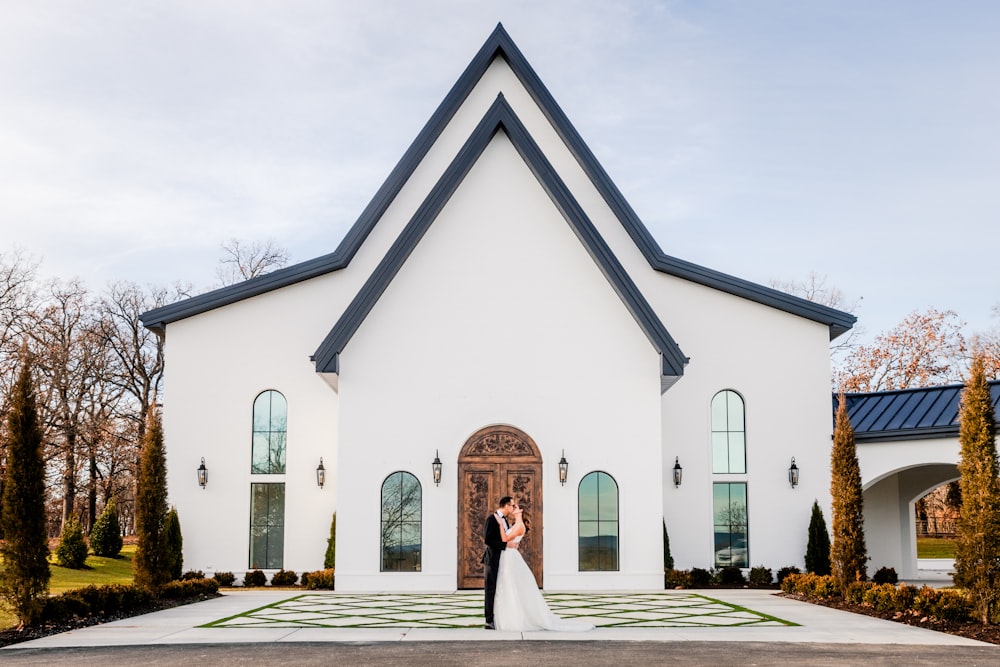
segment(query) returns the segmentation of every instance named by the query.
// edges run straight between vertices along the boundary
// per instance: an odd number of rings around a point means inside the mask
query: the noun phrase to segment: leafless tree
[[[860,306],[862,297],[850,301],[839,288],[827,284],[828,276],[810,272],[809,276],[803,281],[787,281],[771,280],[768,285],[773,288],[805,299],[809,301],[840,310],[852,314],[856,314]],[[835,365],[839,359],[849,354],[857,347],[859,339],[864,333],[864,329],[856,324],[852,329],[831,342],[831,356]]]
[[[232,238],[221,244],[223,255],[218,262],[217,275],[222,287],[262,275],[287,265],[289,258],[287,250],[280,246],[271,238],[264,242],[253,241],[249,242]]]

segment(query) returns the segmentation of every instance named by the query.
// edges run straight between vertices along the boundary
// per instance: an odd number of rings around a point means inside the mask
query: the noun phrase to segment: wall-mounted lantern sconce
[[[202,457],[200,465],[197,470],[197,477],[199,486],[203,489],[207,486],[207,470],[204,457]]]
[[[434,459],[432,462],[432,469],[433,479],[436,486],[440,484],[442,472],[442,463],[439,457],[438,450],[436,450]]]
[[[788,479],[790,484],[793,489],[798,485],[799,481],[799,469],[794,459],[796,458],[792,457],[790,466],[788,469]]]
[[[679,457],[675,457],[675,463],[672,470],[673,472],[673,480],[676,488],[680,486],[682,481],[682,468],[679,462]]]
[[[319,464],[316,469],[316,477],[317,483],[320,488],[323,488],[325,484],[325,480],[326,470],[321,456]]]
[[[559,480],[561,485],[565,485],[568,475],[568,462],[565,456],[564,450],[563,449],[561,457],[558,463],[559,476]]]

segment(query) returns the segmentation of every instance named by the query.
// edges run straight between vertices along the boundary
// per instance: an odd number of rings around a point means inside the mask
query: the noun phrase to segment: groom
[[[514,508],[513,499],[509,496],[503,496],[498,502],[498,509],[485,518],[483,532],[486,548],[483,555],[483,561],[485,568],[485,602],[484,609],[486,629],[494,629],[494,599],[497,581],[497,575],[501,553],[506,547],[506,543],[502,540],[499,523],[496,518],[500,517],[506,527],[507,520]]]

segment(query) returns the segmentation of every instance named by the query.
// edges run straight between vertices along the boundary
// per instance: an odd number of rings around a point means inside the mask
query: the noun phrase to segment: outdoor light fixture
[[[792,457],[790,466],[788,469],[788,479],[790,484],[793,489],[798,485],[799,481],[799,469],[794,459],[796,458]]]
[[[316,469],[316,477],[317,483],[320,488],[323,488],[325,484],[325,480],[326,470],[321,456],[319,464]]]
[[[440,484],[442,471],[442,463],[439,457],[438,450],[436,450],[434,459],[432,462],[432,469],[433,479],[436,486]]]
[[[200,465],[197,470],[198,483],[203,490],[207,486],[207,470],[204,457],[202,456]]]
[[[682,468],[679,462],[679,457],[675,457],[675,463],[673,467],[673,479],[675,486],[675,488],[680,486],[682,481]]]
[[[568,475],[568,461],[566,460],[564,450],[562,452],[561,458],[558,463],[559,475],[559,480],[561,485],[565,485]]]

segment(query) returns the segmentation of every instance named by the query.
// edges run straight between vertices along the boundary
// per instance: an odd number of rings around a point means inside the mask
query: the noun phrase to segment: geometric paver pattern
[[[279,602],[206,624],[200,627],[227,628],[482,628],[482,592],[471,591],[442,594],[369,594],[319,593],[302,594]],[[694,593],[665,591],[652,593],[547,593],[543,596],[553,613],[566,619],[585,619],[599,627],[760,627],[797,625],[775,617]]]

